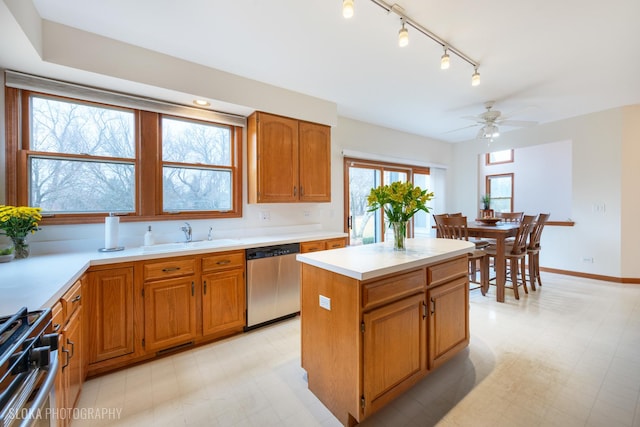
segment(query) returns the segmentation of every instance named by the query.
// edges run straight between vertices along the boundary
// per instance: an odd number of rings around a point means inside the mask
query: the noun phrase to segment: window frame
[[[485,155],[485,164],[488,165],[497,165],[502,164],[513,163],[514,161],[514,149],[511,149],[507,150],[498,150],[501,151],[509,151],[510,153],[510,157],[508,160],[500,161],[491,161],[491,156],[492,152],[487,152]]]
[[[514,212],[514,190],[515,178],[514,173],[503,173],[499,174],[491,174],[485,176],[485,194],[491,194],[490,200],[491,200],[490,208],[494,209],[492,203],[494,199],[499,200],[504,200],[504,197],[494,197],[491,191],[491,179],[496,178],[510,178],[511,182],[511,194],[509,198],[510,202],[510,212]]]
[[[30,151],[30,99],[32,95],[96,106],[130,111],[134,112],[135,146],[135,157],[133,161],[135,169],[135,207],[132,213],[115,213],[124,221],[154,221],[174,219],[242,218],[242,146],[243,130],[241,126],[207,120],[199,117],[179,116],[83,99],[79,99],[38,91],[27,90],[5,86],[6,166],[6,196],[7,204],[20,205],[29,205],[29,156],[35,153],[40,157],[56,158],[53,153]],[[163,212],[162,199],[162,141],[161,122],[163,116],[227,127],[231,130],[231,193],[232,209],[221,211],[197,211]],[[92,223],[102,222],[109,213],[43,213],[42,225]],[[66,155],[78,159],[86,158],[81,155]],[[93,160],[97,156],[85,156]]]

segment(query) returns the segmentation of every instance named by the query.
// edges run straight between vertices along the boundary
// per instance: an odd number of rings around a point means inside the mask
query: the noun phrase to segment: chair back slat
[[[529,236],[534,221],[536,217],[533,215],[524,215],[521,222],[514,240],[511,252],[511,254],[515,255],[519,255],[526,252],[527,248],[527,240]]]
[[[530,234],[528,249],[536,249],[540,248],[541,234],[545,224],[549,218],[550,214],[540,213],[534,225]]]
[[[441,229],[442,237],[452,239],[464,240],[468,241],[467,217],[463,216],[457,216],[453,217],[449,216],[440,219],[441,225]]]
[[[503,222],[521,222],[523,218],[524,214],[524,212],[496,212],[494,217],[501,218]]]

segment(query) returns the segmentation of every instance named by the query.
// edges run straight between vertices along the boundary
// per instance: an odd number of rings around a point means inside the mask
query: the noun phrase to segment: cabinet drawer
[[[325,244],[325,248],[328,250],[332,249],[341,248],[346,246],[346,238],[338,238],[334,239],[331,239],[327,240]]]
[[[145,263],[143,270],[144,279],[145,281],[177,277],[194,274],[195,272],[195,261],[194,257],[189,259],[180,259],[151,263]]]
[[[300,252],[303,253],[307,253],[312,252],[321,251],[325,249],[325,241],[323,240],[318,240],[320,241],[302,242],[300,244]]]
[[[458,258],[435,265],[427,268],[428,287],[435,286],[454,279],[461,276],[465,276],[467,274],[468,266],[468,257],[465,255]]]
[[[64,325],[65,321],[63,312],[62,303],[57,301],[52,308],[51,312],[52,314],[52,333],[59,333]]]
[[[202,258],[202,268],[203,272],[206,272],[220,270],[234,268],[244,268],[245,256],[244,251],[238,251],[236,252],[228,252],[207,256]]]
[[[364,310],[374,306],[387,303],[426,289],[426,277],[424,269],[414,271],[370,283],[364,285],[362,293],[362,304]]]
[[[61,299],[64,323],[70,318],[75,311],[81,304],[81,287],[81,280],[77,280],[72,286],[62,297]]]

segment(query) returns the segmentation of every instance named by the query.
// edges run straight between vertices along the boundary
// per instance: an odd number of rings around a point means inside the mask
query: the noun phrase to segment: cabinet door
[[[133,267],[126,267],[90,272],[89,277],[89,285],[86,289],[85,301],[87,312],[92,314],[88,318],[89,364],[128,354],[134,353],[134,294]]]
[[[424,293],[420,293],[381,307],[364,314],[364,348],[363,346],[365,415],[374,412],[396,396],[400,392],[396,388],[406,382],[415,381],[423,375],[426,369],[426,326],[424,300]]]
[[[66,353],[62,351],[64,347],[64,338],[63,329],[64,319],[62,306],[61,302],[57,302],[52,308],[52,324],[53,332],[58,334],[58,351],[57,349],[59,365],[55,383],[55,388],[56,408],[60,411],[66,407],[65,399],[66,393],[66,387],[63,367],[67,361],[67,357]],[[58,421],[57,427],[63,427],[67,425],[67,419],[61,417]]]
[[[468,293],[468,280],[465,276],[442,285],[428,289],[429,321],[429,369],[436,368],[463,348],[469,344]]]
[[[257,182],[258,202],[294,202],[298,200],[298,124],[297,120],[261,113],[258,117],[257,158],[257,169],[258,178]]]
[[[346,247],[346,238],[337,238],[335,239],[330,239],[325,242],[325,247],[327,250]]]
[[[299,191],[300,195],[300,201],[313,202],[331,202],[331,157],[330,128],[327,126],[306,122],[299,122],[299,147],[300,187]]]
[[[68,409],[73,408],[79,394],[84,378],[84,355],[82,337],[82,315],[83,307],[81,306],[76,309],[74,313],[63,330],[63,351],[64,357],[62,369],[65,393],[65,405]]]
[[[235,330],[240,329],[245,326],[245,294],[244,271],[239,269],[213,273],[203,276],[203,294],[202,305],[203,335],[211,335],[220,333],[229,330]]]
[[[172,279],[154,282],[146,283],[144,287],[145,327],[145,350],[150,351],[164,349],[192,341],[196,335],[196,311],[195,280],[192,276],[186,278]]]

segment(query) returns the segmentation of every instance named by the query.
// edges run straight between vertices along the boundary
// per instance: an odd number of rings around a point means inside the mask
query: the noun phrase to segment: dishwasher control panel
[[[246,249],[246,259],[251,260],[272,257],[282,256],[292,254],[296,254],[300,252],[300,243],[290,243],[292,244],[287,244]]]

